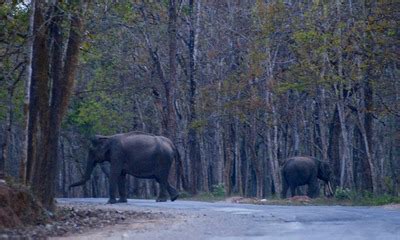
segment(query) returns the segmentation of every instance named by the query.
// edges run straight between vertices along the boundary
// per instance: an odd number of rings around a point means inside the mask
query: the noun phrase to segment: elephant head
[[[325,182],[325,186],[328,188],[325,188],[325,194],[330,197],[333,196],[333,191],[331,185],[331,178],[332,172],[330,167],[328,163],[326,162],[318,161],[318,175],[317,177]]]
[[[70,185],[69,188],[70,188],[82,185],[86,183],[90,178],[92,172],[97,163],[102,163],[109,160],[109,151],[110,141],[109,137],[102,136],[98,135],[97,135],[91,140],[91,145],[89,149],[87,160],[85,172],[82,180],[79,181]]]

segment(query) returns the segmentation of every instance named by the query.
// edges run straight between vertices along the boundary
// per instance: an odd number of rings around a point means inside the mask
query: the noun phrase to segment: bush
[[[179,198],[183,199],[192,197],[193,196],[189,193],[185,191],[183,191],[179,193]]]
[[[376,196],[377,197],[371,196],[367,196],[361,199],[360,202],[361,205],[374,205],[372,206],[378,205],[395,204],[399,204],[400,202],[400,197],[393,196],[385,194],[386,195]]]
[[[223,184],[219,184],[217,185],[213,185],[211,189],[211,192],[214,197],[224,197],[226,192],[225,191],[224,185]]]
[[[338,187],[337,189],[336,187],[335,193],[334,195],[337,200],[353,200],[354,198],[354,194],[350,189],[346,188],[344,188]]]
[[[398,197],[386,194],[377,196],[374,196],[372,192],[367,191],[359,192],[358,193],[347,188],[342,188],[338,187],[335,192],[335,198],[340,201],[346,200],[350,200],[354,205],[362,205],[373,206],[378,205],[395,204],[399,204],[400,202],[400,197]]]

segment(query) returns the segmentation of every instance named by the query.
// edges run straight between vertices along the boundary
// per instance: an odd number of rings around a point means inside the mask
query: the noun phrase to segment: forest
[[[220,191],[227,196],[233,195],[262,198],[278,197],[282,189],[281,166],[289,156],[312,156],[329,163],[333,173],[333,187],[338,191],[350,191],[363,195],[400,195],[400,123],[399,38],[400,2],[395,0],[113,0],[80,1],[6,0],[0,2],[0,177],[29,185],[45,206],[52,207],[54,197],[108,197],[108,178],[98,166],[88,183],[81,188],[68,189],[69,185],[82,177],[91,140],[96,134],[107,135],[133,131],[140,131],[169,137],[177,147],[182,159],[182,172],[175,162],[170,178],[171,184],[189,195]],[[127,185],[129,198],[154,198],[159,188],[155,181],[130,177]]]

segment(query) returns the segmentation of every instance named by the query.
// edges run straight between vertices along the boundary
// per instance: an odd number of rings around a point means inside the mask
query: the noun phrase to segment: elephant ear
[[[99,159],[97,160],[100,162],[101,162],[105,161],[107,157],[107,153],[110,147],[111,138],[107,136],[98,135],[94,135],[96,136],[92,139],[92,145]]]

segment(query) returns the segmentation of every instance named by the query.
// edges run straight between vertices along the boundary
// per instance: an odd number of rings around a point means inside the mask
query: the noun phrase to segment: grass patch
[[[370,196],[365,196],[355,195],[351,199],[339,197],[339,199],[335,197],[329,198],[322,197],[318,198],[310,199],[305,199],[304,200],[305,196],[296,196],[295,198],[281,199],[276,197],[268,198],[262,202],[261,199],[254,198],[236,197],[240,199],[233,202],[237,203],[256,204],[264,205],[305,206],[333,206],[337,205],[344,206],[379,206],[393,204],[400,204],[400,197],[398,197],[387,195],[378,196],[374,197]],[[211,193],[203,192],[193,196],[188,194],[179,198],[185,200],[195,201],[214,202],[224,201],[231,202],[231,198],[227,198],[224,196],[216,196]],[[301,199],[296,199],[298,197]]]
[[[225,200],[226,195],[225,188],[223,184],[219,184],[217,185],[213,185],[210,192],[201,192],[195,195],[191,195],[190,193],[185,192],[181,193],[179,198],[181,199],[197,201],[214,202],[221,201]]]
[[[373,206],[377,206],[391,204],[400,204],[400,197],[393,196],[387,195],[381,195],[383,196],[369,197],[363,197],[359,199],[354,202],[356,205]]]
[[[318,206],[333,206],[337,205],[344,206],[379,206],[393,204],[400,204],[400,197],[389,196],[384,194],[383,196],[371,197],[358,197],[355,199],[350,200],[350,199],[323,198],[317,198],[304,200],[300,199],[301,200],[291,198],[285,199],[266,199],[268,200],[263,202],[259,201],[252,201],[256,204],[269,205],[281,205],[290,206],[288,205],[297,206],[309,206],[313,205]],[[301,197],[297,196],[295,197]]]
[[[202,192],[195,195],[191,195],[187,193],[183,194],[180,195],[179,199],[192,201],[196,201],[213,202],[223,201],[225,200],[225,196],[216,196],[214,195],[210,192]]]
[[[375,196],[370,192],[366,191],[362,192],[358,192],[345,188],[346,189],[341,188],[337,188],[335,192],[335,199],[339,202],[349,202],[353,205],[370,206],[375,206],[391,204],[399,204],[400,202],[400,197],[398,196],[394,196],[386,194]]]

